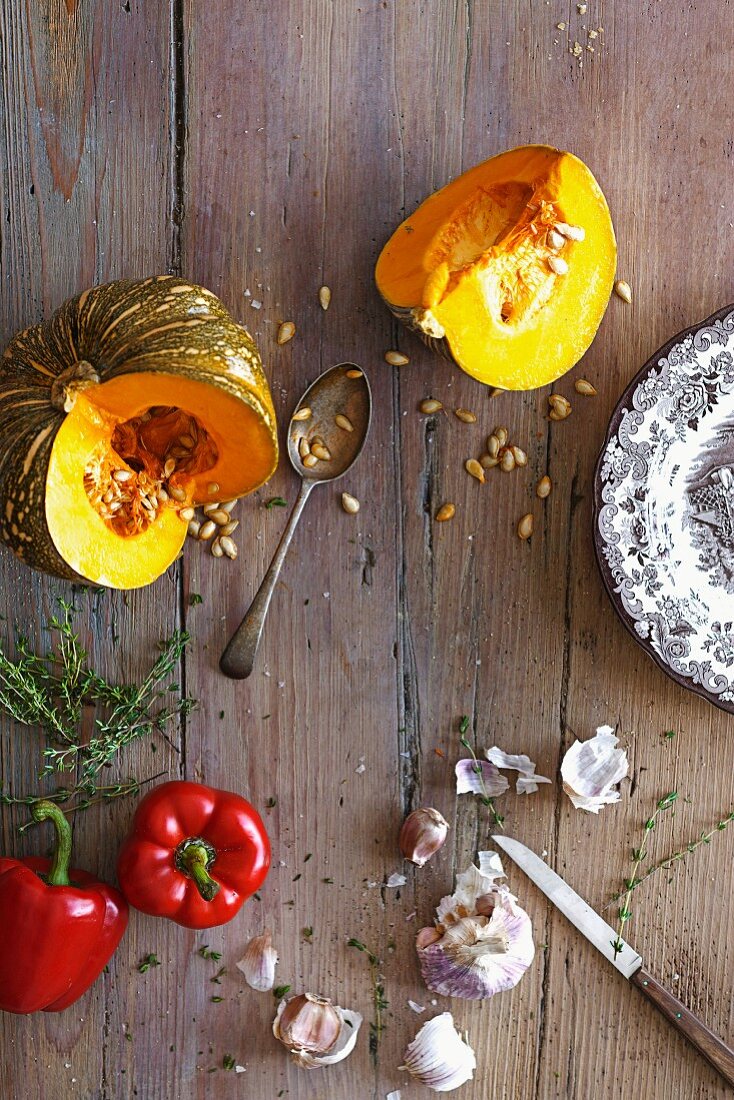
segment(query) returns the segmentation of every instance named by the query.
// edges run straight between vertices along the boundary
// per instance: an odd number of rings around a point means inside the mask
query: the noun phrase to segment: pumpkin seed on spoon
[[[267,573],[246,614],[227,646],[220,661],[220,668],[225,675],[235,679],[244,679],[251,674],[272,595],[295,530],[313,487],[339,479],[350,469],[361,453],[370,427],[372,406],[370,386],[364,372],[354,364],[342,363],[327,370],[308,388],[298,404],[289,424],[287,447],[290,463],[302,479],[298,497]]]

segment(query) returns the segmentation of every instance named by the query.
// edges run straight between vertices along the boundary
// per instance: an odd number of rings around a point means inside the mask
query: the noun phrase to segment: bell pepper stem
[[[196,838],[184,842],[180,845],[176,855],[176,861],[180,869],[187,875],[192,878],[203,900],[208,902],[213,900],[221,889],[220,885],[209,875],[208,868],[213,861],[215,854],[211,847],[200,839]]]
[[[55,846],[50,869],[44,877],[50,886],[67,886],[71,884],[69,876],[69,867],[72,843],[72,832],[71,827],[66,817],[56,804],[47,800],[41,800],[31,805],[31,815],[37,823],[48,819],[52,822],[55,832]]]

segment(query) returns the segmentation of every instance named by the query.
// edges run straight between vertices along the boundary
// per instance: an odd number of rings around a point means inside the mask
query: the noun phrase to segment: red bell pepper
[[[145,913],[166,917],[188,928],[205,928],[224,924],[233,918],[244,902],[264,881],[270,866],[270,846],[262,820],[251,804],[239,795],[191,782],[173,781],[159,785],[142,799],[134,815],[131,834],[124,843],[118,859],[118,879],[129,903]]]
[[[0,857],[0,1009],[11,1012],[61,1011],[78,1000],[99,975],[117,947],[127,925],[128,907],[120,892],[81,870],[69,868],[71,849],[71,827],[59,807],[49,801],[40,801],[31,805],[31,814],[36,821],[51,820],[55,828],[56,844],[53,858],[29,857],[22,860]]]

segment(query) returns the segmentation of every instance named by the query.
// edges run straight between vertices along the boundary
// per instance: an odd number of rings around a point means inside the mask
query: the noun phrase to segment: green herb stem
[[[617,938],[612,943],[614,951],[614,959],[623,950],[625,945],[622,939],[625,924],[631,919],[630,903],[633,891],[641,880],[639,876],[639,868],[648,855],[645,845],[651,833],[655,827],[657,818],[660,813],[672,807],[678,799],[677,791],[671,791],[658,801],[652,814],[644,823],[643,839],[640,847],[632,850],[633,868],[631,877],[625,883],[624,899],[618,911],[619,923]]]

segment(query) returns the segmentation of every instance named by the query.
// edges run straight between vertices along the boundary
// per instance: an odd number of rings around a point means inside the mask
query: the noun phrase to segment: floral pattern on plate
[[[697,326],[677,335],[646,364],[624,393],[612,417],[596,470],[594,536],[598,564],[616,611],[636,639],[673,679],[734,713],[734,306],[728,306]]]

